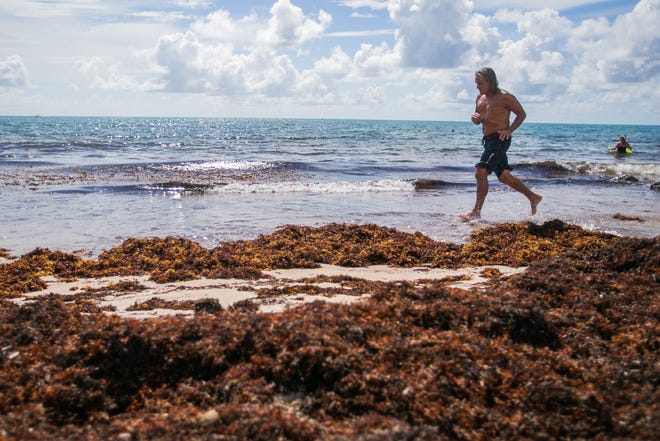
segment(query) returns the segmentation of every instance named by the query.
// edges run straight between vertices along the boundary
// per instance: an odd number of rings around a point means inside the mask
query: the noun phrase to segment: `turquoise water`
[[[245,119],[0,117],[0,246],[18,255],[39,247],[96,254],[131,237],[180,235],[212,248],[220,241],[253,238],[287,224],[322,225],[331,222],[374,223],[407,231],[420,231],[435,239],[462,243],[479,225],[530,220],[538,222],[556,218],[592,229],[626,235],[653,236],[660,234],[660,193],[649,188],[660,179],[660,126],[632,126],[541,124],[526,123],[516,132],[508,155],[515,174],[544,197],[537,215],[530,218],[527,199],[490,178],[491,189],[482,213],[483,223],[464,223],[456,215],[471,210],[475,195],[473,171],[481,152],[480,129],[469,122]],[[606,150],[621,135],[626,135],[635,153],[618,159]],[[418,180],[438,180],[431,188],[415,188]],[[617,213],[637,219],[623,221]]]

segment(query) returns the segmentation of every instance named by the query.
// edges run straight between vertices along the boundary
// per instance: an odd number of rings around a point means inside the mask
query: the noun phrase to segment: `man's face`
[[[481,94],[485,94],[489,91],[490,87],[489,88],[489,83],[487,82],[482,78],[478,75],[476,75],[475,78],[475,82],[476,86],[480,93]]]

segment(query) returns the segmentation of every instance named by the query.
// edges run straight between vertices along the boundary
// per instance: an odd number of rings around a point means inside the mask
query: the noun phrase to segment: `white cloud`
[[[396,51],[399,53],[404,66],[415,67],[442,68],[455,67],[460,65],[466,53],[470,48],[469,44],[464,40],[461,32],[468,22],[469,15],[472,9],[472,2],[468,0],[391,0],[388,6],[390,17],[398,27],[396,38]]]
[[[518,32],[527,35],[534,35],[549,44],[567,37],[571,31],[573,24],[570,20],[561,16],[557,10],[545,8],[540,10],[531,11],[523,13],[517,10],[505,10],[497,12],[494,16],[497,22],[504,23],[512,23],[517,25]]]
[[[547,50],[543,44],[543,40],[531,34],[517,41],[508,41],[503,43],[499,51],[499,59],[493,64],[498,72],[502,76],[507,78],[507,83],[520,94],[526,94],[528,99],[543,101],[550,100],[559,91],[563,90],[568,80],[564,75],[565,59],[561,53],[557,51]]]
[[[17,17],[37,18],[54,17],[67,17],[80,12],[87,12],[91,11],[100,12],[108,9],[108,4],[100,0],[78,0],[56,1],[30,0],[3,0],[0,4],[0,11],[3,15]]]
[[[293,99],[309,100],[312,96],[327,99],[327,88],[318,74],[312,71],[299,71],[289,56],[278,52],[279,47],[298,47],[310,40],[320,37],[331,22],[331,17],[321,9],[318,14],[318,21],[306,16],[301,9],[291,4],[290,0],[278,0],[270,10],[271,15],[268,20],[262,19],[253,14],[240,18],[232,18],[228,11],[219,10],[209,14],[206,18],[191,25],[190,30],[161,37],[155,50],[155,61],[166,71],[162,78],[165,90],[172,92],[196,92],[237,96],[283,97],[287,96]],[[321,61],[321,73],[329,74],[329,70],[324,73]]]
[[[334,47],[330,56],[331,57],[324,57],[318,60],[314,64],[314,71],[325,77],[334,78],[341,78],[346,77],[353,72],[354,66],[351,57],[347,54],[339,47]]]
[[[202,20],[196,22],[191,26],[191,30],[200,38],[218,42],[230,43],[234,46],[240,47],[251,46],[255,44],[257,33],[266,26],[265,20],[261,20],[254,14],[249,15],[235,20],[227,10],[218,10],[209,14]]]
[[[278,0],[270,10],[271,16],[267,28],[261,31],[258,39],[260,43],[275,47],[280,46],[299,46],[308,41],[320,37],[330,24],[332,20],[331,15],[320,9],[317,21],[305,16],[301,8],[295,6],[288,0]]]
[[[610,37],[607,42],[607,50],[603,55],[601,63],[606,79],[616,83],[644,81],[649,78],[656,77],[660,74],[660,34],[658,27],[660,20],[660,2],[656,0],[641,0],[631,13],[620,16],[614,23]]]
[[[525,10],[534,10],[546,8],[548,5],[548,0],[475,0],[474,2],[476,8],[487,8],[492,10],[504,8],[513,8]],[[584,6],[602,3],[604,0],[553,0],[552,5],[553,9],[562,10]]]
[[[355,104],[378,105],[384,103],[384,88],[374,84],[370,84],[358,90],[358,92],[354,95],[355,99]]]
[[[386,9],[388,5],[388,0],[337,0],[336,3],[344,6],[356,9],[361,8],[368,8],[373,10],[377,10]]]
[[[166,22],[182,20],[188,19],[187,15],[180,11],[167,12],[165,11],[140,11],[132,14],[133,16],[143,18],[154,21],[159,21]]]
[[[503,87],[515,93],[526,106],[537,106],[529,116],[552,110],[602,108],[613,102],[630,104],[638,115],[650,115],[659,102],[660,42],[656,24],[660,22],[660,0],[639,0],[633,10],[614,2],[599,5],[592,18],[582,20],[565,8],[596,3],[589,0],[560,0],[548,8],[539,0],[332,0],[326,3],[297,0],[267,0],[250,10],[250,3],[197,0],[171,0],[155,7],[153,2],[90,0],[4,0],[0,7],[0,87],[14,87],[22,99],[68,89],[79,91],[80,96],[111,96],[113,90],[121,97],[138,97],[141,104],[168,98],[174,101],[199,97],[201,114],[213,103],[249,103],[251,110],[274,105],[273,115],[287,105],[308,116],[321,107],[349,116],[353,106],[366,117],[368,108],[404,117],[448,115],[474,103],[473,71],[485,64],[496,69]],[[334,18],[317,5],[335,3],[327,10],[340,11]],[[140,94],[146,91],[163,91],[159,94]],[[210,11],[214,4],[223,8]]]
[[[240,77],[243,66],[234,59],[231,46],[219,44],[214,46],[205,46],[192,31],[163,36],[158,43],[156,50],[156,62],[166,70],[163,79],[165,83],[165,90],[175,92],[207,92],[218,88],[229,93],[238,86],[242,86],[241,82],[235,82],[235,78]],[[242,88],[236,92],[241,93]]]
[[[372,13],[364,13],[358,12],[354,12],[350,14],[352,18],[362,18],[367,19],[376,18],[377,16]]]
[[[442,107],[448,102],[452,101],[453,97],[448,94],[450,88],[443,84],[434,84],[427,92],[420,96],[409,96],[408,99],[417,104],[432,107]],[[469,99],[473,101],[475,96],[470,96]]]
[[[120,63],[109,64],[100,57],[94,56],[87,58],[80,59],[74,63],[75,70],[83,74],[89,79],[91,87],[96,89],[109,90],[142,91],[158,90],[163,87],[162,83],[158,83],[151,79],[141,82],[137,80],[137,76],[131,72],[127,72]]]
[[[660,7],[658,0],[641,0],[630,13],[619,16],[611,26],[605,20],[587,20],[575,29],[570,42],[570,47],[582,50],[582,56],[573,73],[570,91],[578,93],[584,93],[592,91],[599,91],[611,93],[616,90],[616,96],[623,95],[626,102],[625,94],[631,94],[631,87],[638,90],[640,84],[648,83],[645,102],[650,102],[660,94],[657,88],[658,78],[660,74],[660,34],[657,29],[660,18]]]
[[[170,3],[176,6],[180,7],[193,9],[194,8],[204,8],[211,7],[213,3],[211,1],[203,0],[170,0]]]
[[[355,65],[362,73],[365,77],[374,77],[383,75],[388,71],[396,67],[401,63],[397,53],[390,51],[387,45],[383,43],[382,45],[376,46],[369,44],[362,44],[359,50],[355,53],[354,60]]]
[[[565,57],[567,42],[572,30],[572,23],[559,15],[557,11],[549,9],[536,11],[524,12],[516,11],[501,11],[494,15],[496,23],[509,24],[516,24],[518,32],[516,40],[500,41],[497,53],[489,61],[493,66],[519,94],[526,94],[526,99],[545,102],[553,99],[559,93],[565,90],[568,84],[572,60]]]
[[[164,89],[171,92],[198,92],[236,96],[254,95],[268,97],[288,96],[294,99],[299,96],[306,97],[316,94],[321,96],[325,93],[324,86],[312,72],[299,72],[287,55],[279,54],[269,47],[258,47],[246,52],[233,52],[231,44],[219,44],[211,45],[201,42],[193,32],[189,32],[171,35],[161,38],[156,51],[156,60],[167,72],[162,76],[165,83]]]
[[[352,56],[339,46],[333,47],[328,55],[319,54],[307,70],[299,70],[295,59],[279,51],[299,47],[323,36],[376,36],[378,31],[326,32],[333,19],[320,9],[316,16],[307,15],[289,0],[277,0],[270,9],[270,17],[260,18],[253,12],[243,17],[232,17],[228,11],[219,10],[192,24],[188,31],[162,37],[154,52],[158,65],[165,73],[147,82],[133,82],[136,87],[154,87],[162,84],[165,91],[241,96],[268,100],[286,97],[290,102],[325,103],[388,103],[393,89],[386,83],[415,84],[417,89],[427,85],[417,98],[410,94],[405,98],[409,103],[424,102],[446,107],[465,102],[470,94],[473,71],[481,65],[492,65],[509,89],[523,97],[527,103],[549,103],[566,94],[583,93],[590,88],[570,78],[580,72],[603,80],[626,77],[619,69],[622,63],[612,62],[604,66],[602,50],[596,51],[616,27],[630,26],[629,20],[640,20],[635,14],[612,25],[604,19],[590,20],[576,25],[551,8],[531,11],[503,10],[490,17],[473,11],[470,0],[389,0],[388,5],[390,17],[397,27],[394,45],[361,43]],[[623,47],[609,54],[628,54],[633,66],[652,76],[659,67],[646,57],[633,58],[629,53],[630,45],[618,44]],[[504,41],[498,25],[513,27]],[[343,6],[360,7],[356,2],[342,2]],[[647,46],[658,42],[644,35]],[[658,0],[643,0],[637,8],[644,11],[644,3]],[[114,83],[123,78],[115,74]],[[346,89],[348,83],[359,87]]]
[[[4,60],[0,60],[0,87],[21,87],[27,85],[28,79],[28,71],[21,57],[17,55],[11,55]]]
[[[464,41],[469,45],[470,49],[463,57],[463,63],[466,65],[477,65],[482,64],[484,60],[488,59],[496,53],[498,48],[498,41],[500,41],[500,34],[497,27],[491,26],[491,22],[490,18],[480,14],[471,15],[466,24],[460,32]]]
[[[346,38],[361,37],[386,36],[394,35],[395,31],[392,29],[377,29],[375,30],[353,31],[349,31],[329,32],[324,35],[327,37],[342,37]]]
[[[247,93],[261,94],[269,96],[282,96],[293,95],[299,75],[295,67],[288,56],[284,55],[278,55],[271,50],[267,49],[257,49],[240,58],[244,60],[245,72],[244,83]]]

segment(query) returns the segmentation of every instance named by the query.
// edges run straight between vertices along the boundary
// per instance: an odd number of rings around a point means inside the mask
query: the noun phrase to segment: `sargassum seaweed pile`
[[[60,252],[37,250],[0,267],[2,298],[0,305],[0,440],[172,440],[360,440],[659,439],[658,278],[660,267],[660,238],[647,239],[612,237],[554,221],[543,225],[507,224],[478,231],[465,246],[436,243],[426,237],[374,226],[289,227],[252,241],[225,243],[211,251],[175,238],[131,240],[89,262]],[[37,288],[43,274],[71,278],[93,275],[150,273],[154,279],[170,280],[218,274],[257,277],[262,269],[313,264],[320,262],[352,265],[371,264],[459,266],[477,264],[530,265],[525,272],[494,282],[483,290],[459,290],[438,284],[384,283],[363,286],[371,294],[366,300],[351,304],[311,303],[279,313],[265,314],[246,309],[201,309],[192,319],[174,316],[137,321],[85,310],[54,295],[20,306],[6,298]]]

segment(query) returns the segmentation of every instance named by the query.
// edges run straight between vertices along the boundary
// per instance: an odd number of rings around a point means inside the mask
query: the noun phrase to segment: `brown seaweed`
[[[434,241],[420,233],[406,233],[372,224],[364,225],[329,224],[321,227],[286,226],[267,236],[263,235],[251,241],[225,242],[210,250],[188,239],[171,237],[128,239],[121,245],[100,254],[97,260],[84,260],[76,255],[38,248],[20,258],[0,266],[0,296],[7,297],[42,289],[46,286],[40,277],[50,275],[72,280],[80,277],[121,276],[150,274],[153,281],[163,283],[205,277],[255,279],[263,276],[262,270],[281,268],[313,268],[322,263],[346,266],[361,266],[383,264],[398,266],[417,266],[455,268],[468,265],[498,265],[526,266],[550,256],[570,251],[587,252],[617,240],[615,236],[587,231],[560,221],[550,221],[540,226],[530,223],[500,225],[475,232],[468,243],[462,246]]]
[[[146,272],[160,276],[171,270],[188,278],[222,270],[220,261],[241,273],[303,262],[314,263],[318,256],[350,264],[365,262],[409,265],[417,259],[455,266],[479,262],[531,265],[526,271],[503,280],[494,280],[483,290],[461,290],[434,283],[355,283],[352,290],[372,293],[365,301],[352,304],[311,303],[276,314],[257,313],[251,302],[225,309],[210,309],[210,313],[135,321],[83,310],[55,295],[22,305],[0,299],[0,440],[152,439],[357,440],[660,439],[657,417],[658,389],[660,239],[621,238],[589,232],[556,221],[545,225],[507,224],[477,232],[464,247],[436,244],[420,235],[408,235],[383,228],[333,225],[327,228],[290,227],[252,241],[226,244],[207,252],[188,242],[172,239],[130,243],[93,262],[42,249],[1,266],[2,292],[12,295],[26,286],[17,274],[21,268],[32,284],[45,274],[73,277],[101,274]]]

